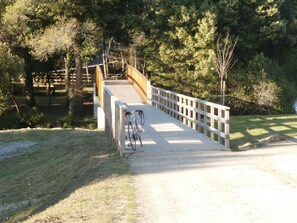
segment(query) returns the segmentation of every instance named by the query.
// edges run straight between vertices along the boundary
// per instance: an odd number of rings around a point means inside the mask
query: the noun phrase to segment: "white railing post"
[[[214,115],[215,115],[214,112],[214,108],[215,107],[211,106],[211,116],[210,120],[211,118],[210,123],[210,127],[212,128],[216,127],[213,125],[215,124]],[[211,131],[210,136],[211,139],[214,140],[214,132]]]
[[[222,115],[222,109],[220,108],[218,108],[218,118],[219,116],[218,123],[218,131],[221,132],[222,130],[222,123],[221,119]],[[220,136],[218,136],[218,143],[222,144],[222,137]]]
[[[100,104],[98,94],[96,84],[95,82],[93,85],[93,114],[95,119],[97,119],[97,109],[99,106],[99,102]]]
[[[149,81],[147,81],[147,103],[151,105],[152,103],[151,104],[152,95],[152,91],[151,82]]]
[[[225,111],[225,121],[226,119],[225,126],[225,148],[229,148],[230,146],[230,135],[229,137],[230,131],[230,111],[231,110],[227,109]]]

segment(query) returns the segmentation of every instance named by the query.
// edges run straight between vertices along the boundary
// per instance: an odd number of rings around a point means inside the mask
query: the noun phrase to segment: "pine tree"
[[[216,26],[216,21],[215,8],[207,4],[203,4],[198,8],[194,5],[186,6],[181,4],[177,4],[169,10],[159,9],[160,13],[156,14],[158,23],[153,27],[162,27],[164,31],[163,34],[157,31],[151,35],[148,41],[148,47],[150,54],[148,57],[149,63],[148,70],[153,73],[152,80],[157,84],[163,87],[169,88],[175,91],[192,95],[197,97],[208,98],[215,89],[215,79],[213,63]],[[167,23],[163,21],[168,21]]]

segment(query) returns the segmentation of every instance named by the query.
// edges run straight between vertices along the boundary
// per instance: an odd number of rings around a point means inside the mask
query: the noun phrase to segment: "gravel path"
[[[135,185],[137,192],[139,207],[139,217],[138,222],[188,222],[208,223],[213,222],[238,222],[242,223],[249,222],[270,222],[296,222],[297,216],[297,142],[282,142],[265,148],[235,153],[226,151],[216,150],[163,151],[164,152],[150,151],[144,149],[135,153],[128,159],[135,176]]]
[[[141,105],[141,100],[133,88],[126,81],[118,81],[105,83],[115,96],[132,109],[144,109],[146,118],[145,130],[143,137],[144,146],[128,158],[132,170],[135,174],[135,185],[137,192],[139,207],[138,223],[167,223],[182,222],[189,223],[193,222],[206,223],[251,223],[296,222],[297,216],[297,143],[284,143],[272,146],[268,148],[235,153],[228,151],[222,151],[223,147],[212,142],[196,132],[191,131],[174,119],[147,105]]]

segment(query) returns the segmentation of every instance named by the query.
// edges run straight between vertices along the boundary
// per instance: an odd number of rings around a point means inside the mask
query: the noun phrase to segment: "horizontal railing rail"
[[[43,74],[39,73],[33,73],[33,85],[36,86],[44,86],[48,84],[49,83],[52,85],[61,86],[66,84],[65,81],[65,71],[63,70],[55,70],[57,71],[53,71],[48,75]],[[92,66],[88,66],[88,68],[86,67],[83,68],[82,81],[83,86],[93,86],[93,85],[95,78],[95,68]],[[75,71],[76,71],[73,67],[70,72],[69,79],[69,80],[71,84],[75,84],[76,80],[76,75]],[[25,84],[25,79],[26,78],[22,77],[16,81],[16,83],[21,84]]]
[[[151,98],[151,94],[150,81],[139,71],[135,68],[129,65],[128,64],[126,71],[127,78],[129,82],[133,84],[140,95],[143,101],[146,102]]]
[[[155,87],[151,86],[151,93],[152,95],[151,102],[153,106],[163,111],[173,117],[179,120],[183,123],[191,128],[200,132],[228,148],[229,148],[230,138],[229,140],[230,111],[229,107],[191,97],[160,88]]]

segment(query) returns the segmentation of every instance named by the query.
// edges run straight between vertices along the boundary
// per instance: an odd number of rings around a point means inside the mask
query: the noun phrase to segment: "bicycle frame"
[[[128,135],[130,143],[130,147],[131,146],[133,150],[136,150],[136,144],[137,140],[139,140],[141,147],[142,145],[142,141],[140,135],[143,131],[143,129],[138,125],[136,116],[139,115],[140,120],[140,124],[143,126],[145,122],[144,115],[143,111],[141,110],[134,110],[136,111],[126,112],[125,116],[127,121],[128,129]]]

